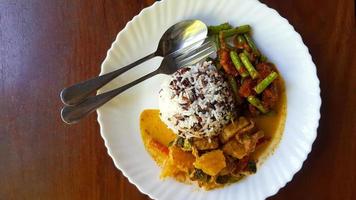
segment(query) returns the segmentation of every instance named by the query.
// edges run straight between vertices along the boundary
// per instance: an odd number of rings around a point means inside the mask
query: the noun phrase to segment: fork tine
[[[204,40],[208,39],[206,38],[199,40],[185,47],[174,52],[169,55],[174,58],[175,57],[179,57],[187,53],[187,52],[191,52],[192,51],[195,49],[196,49],[205,43],[207,42]]]
[[[208,40],[202,41],[204,42],[198,45],[198,42],[196,45],[190,46],[189,46],[181,51],[180,52],[181,54],[176,56],[175,59],[175,60],[179,60],[178,61],[190,56],[199,52],[209,47],[210,46],[212,41],[210,39],[206,39]]]
[[[189,54],[183,55],[181,56],[176,59],[176,62],[178,66],[184,66],[194,64],[198,62],[207,57],[216,51],[216,47],[214,43],[210,41],[209,41],[205,43],[205,44],[193,51],[188,53]]]
[[[202,60],[206,58],[210,55],[216,51],[213,47],[211,47],[207,49],[198,54],[195,55],[190,58],[185,59],[179,63],[179,66],[186,66],[195,64]]]

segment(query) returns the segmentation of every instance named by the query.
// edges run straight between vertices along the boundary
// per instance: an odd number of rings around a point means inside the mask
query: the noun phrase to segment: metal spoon
[[[62,90],[60,95],[62,102],[66,105],[76,105],[82,102],[91,94],[121,74],[127,71],[137,65],[141,63],[154,57],[159,56],[164,57],[179,50],[205,38],[207,35],[207,27],[204,23],[199,20],[186,20],[181,22],[177,23],[169,28],[162,36],[159,42],[158,47],[156,51],[126,66],[114,71],[101,76],[96,77],[82,82],[69,87]]]
[[[109,101],[116,96],[121,93],[133,86],[153,76],[161,73],[164,74],[172,74],[181,67],[189,65],[194,64],[205,58],[216,51],[215,43],[210,40],[206,40],[201,46],[197,48],[192,50],[188,47],[188,52],[184,51],[182,55],[177,56],[171,55],[164,57],[163,61],[158,69],[128,84],[118,88],[105,93],[100,94],[92,97],[88,97],[84,102],[74,106],[65,106],[61,111],[61,116],[63,121],[69,124],[72,124],[77,122],[81,119]]]

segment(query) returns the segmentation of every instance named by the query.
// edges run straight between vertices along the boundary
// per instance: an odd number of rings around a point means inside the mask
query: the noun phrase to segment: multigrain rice
[[[167,124],[167,126],[180,136],[185,138],[196,137],[210,137],[219,134],[224,126],[229,123],[235,114],[235,108],[233,95],[227,83],[222,75],[218,73],[214,65],[209,62],[202,62],[204,63],[199,63],[194,66],[183,67],[173,74],[170,79],[162,84],[159,94],[159,107],[161,120]]]

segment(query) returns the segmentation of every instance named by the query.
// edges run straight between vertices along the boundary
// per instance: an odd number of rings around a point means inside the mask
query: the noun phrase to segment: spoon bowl
[[[179,22],[169,28],[162,36],[159,42],[158,47],[156,51],[156,56],[161,56],[163,57],[191,45],[196,42],[201,41],[207,36],[208,30],[206,25],[202,21],[198,20],[184,20],[186,21]]]

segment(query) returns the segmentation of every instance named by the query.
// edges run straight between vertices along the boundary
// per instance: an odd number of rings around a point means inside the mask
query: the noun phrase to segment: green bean
[[[229,83],[231,86],[234,93],[234,94],[238,94],[238,89],[237,84],[234,77],[232,75],[228,75],[228,79]]]
[[[251,29],[252,28],[248,25],[242,25],[244,26],[239,26],[235,28],[230,29],[221,31],[223,33],[223,37],[226,38],[226,37],[230,37],[236,34],[241,34],[249,32]]]
[[[220,31],[230,29],[233,27],[228,23],[227,22],[216,26],[208,26],[208,33],[211,34],[218,34]]]
[[[256,56],[253,52],[249,52],[246,48],[242,51],[246,56],[247,54],[247,57],[252,65],[257,64],[256,62],[257,60]],[[249,46],[246,47],[250,48]]]
[[[234,77],[230,75],[228,75],[228,81],[231,87],[235,97],[237,103],[240,103],[238,104],[242,103],[242,101],[238,94],[238,86],[236,81]]]
[[[219,43],[219,47],[217,48],[226,49],[227,48],[226,45],[226,43],[224,39],[223,33],[221,30],[218,35]]]
[[[236,47],[228,43],[226,43],[226,48],[231,51],[231,50],[235,50],[236,48]]]
[[[237,39],[238,44],[245,44],[246,42],[245,37],[244,39],[243,35],[238,35],[236,39]]]
[[[251,49],[247,43],[246,39],[244,38],[243,34],[238,34],[236,38],[237,48],[241,49],[245,51],[251,51]]]
[[[219,35],[214,35],[213,38],[214,36],[214,40],[216,44],[217,49],[220,49],[220,42]]]
[[[251,62],[253,58],[252,55],[253,57],[253,55],[249,53],[246,49],[243,49],[243,52],[246,56],[247,54],[247,57],[250,61]]]
[[[235,52],[237,51],[230,51],[230,56],[233,63],[235,67],[242,77],[244,77],[248,76],[248,74],[245,70],[243,73],[240,73],[243,69],[242,70],[243,66],[240,60],[237,53]]]
[[[262,113],[266,114],[264,113],[267,113],[267,111],[263,106],[260,100],[257,98],[253,96],[248,96],[247,101],[252,105],[262,112]]]
[[[223,34],[223,32],[220,32],[218,36],[219,38],[220,47],[221,49],[230,50],[228,51],[235,49],[235,47],[230,45],[230,44],[225,41]]]
[[[241,60],[251,77],[254,79],[258,77],[258,73],[254,67],[249,60],[247,55],[244,53],[240,53],[239,55]]]
[[[244,36],[248,44],[251,48],[254,54],[257,54],[255,55],[260,56],[260,53],[252,39],[249,35],[250,34],[245,33]]]
[[[268,60],[266,56],[262,55],[261,54],[260,61],[262,62],[266,62]]]
[[[259,94],[264,91],[264,89],[268,87],[278,76],[279,75],[275,72],[273,72],[271,73],[259,83],[255,86],[254,90],[255,90],[257,94]]]

